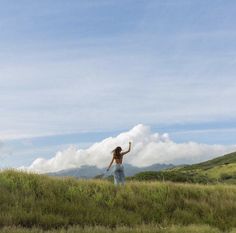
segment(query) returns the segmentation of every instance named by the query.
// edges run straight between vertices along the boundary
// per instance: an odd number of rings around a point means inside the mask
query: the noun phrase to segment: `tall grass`
[[[0,173],[0,227],[14,226],[31,227],[38,227],[45,230],[54,228],[67,227],[74,225],[79,225],[80,227],[97,226],[113,228],[121,226],[132,227],[144,224],[156,224],[164,228],[173,225],[179,225],[186,226],[191,224],[200,225],[207,225],[223,230],[228,230],[236,227],[236,186],[230,185],[196,185],[153,182],[137,182],[131,181],[127,183],[125,187],[114,187],[112,183],[108,181],[98,180],[78,180],[71,178],[54,178],[9,170]]]
[[[6,227],[2,229],[1,228],[1,233],[76,233],[74,232],[81,233],[220,233],[219,229],[204,225],[200,225],[178,226],[173,226],[165,228],[160,228],[156,226],[148,225],[143,225],[141,226],[132,228],[126,227],[119,227],[112,229],[105,227],[98,226],[92,227],[86,227],[82,228],[78,226],[69,227],[68,229],[56,229],[44,231],[44,230],[38,228],[26,229],[28,228],[10,227]],[[236,233],[233,229],[230,233]]]

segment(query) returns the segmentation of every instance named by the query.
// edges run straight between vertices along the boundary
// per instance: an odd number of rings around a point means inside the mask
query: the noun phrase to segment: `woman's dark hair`
[[[121,151],[122,151],[122,148],[119,146],[115,148],[112,152],[112,154],[116,157],[118,157],[119,156]]]

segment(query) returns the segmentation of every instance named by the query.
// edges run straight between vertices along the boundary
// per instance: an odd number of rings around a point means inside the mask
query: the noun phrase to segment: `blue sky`
[[[124,0],[119,1],[107,0],[82,1],[76,0],[38,1],[34,0],[8,1],[0,0],[0,131],[2,166],[17,166],[29,163],[39,156],[50,157],[58,150],[70,144],[86,147],[94,142],[128,129],[139,123],[150,125],[154,131],[167,132],[177,142],[192,140],[205,143],[233,144],[236,137],[236,106],[235,101],[236,77],[236,2],[232,0],[149,0]]]

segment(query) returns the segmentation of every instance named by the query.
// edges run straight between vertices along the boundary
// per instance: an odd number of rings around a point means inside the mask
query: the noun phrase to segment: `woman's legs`
[[[115,165],[114,176],[114,184],[116,185],[120,184],[124,185],[125,181],[125,177],[123,165],[117,164]]]
[[[115,169],[114,172],[114,184],[117,186],[119,182],[119,170]]]
[[[124,185],[125,181],[125,178],[124,169],[122,166],[122,169],[120,171],[120,179],[119,179],[121,184]]]

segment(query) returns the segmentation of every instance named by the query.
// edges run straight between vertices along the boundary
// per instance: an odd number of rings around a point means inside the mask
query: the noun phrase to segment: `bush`
[[[233,177],[233,175],[225,173],[224,173],[222,175],[221,173],[220,179],[222,180],[226,180],[234,178]]]
[[[160,181],[168,181],[186,183],[184,182],[191,183],[200,183],[205,184],[213,182],[214,181],[210,179],[206,176],[202,175],[200,175],[191,171],[180,171],[168,170],[170,171],[148,172],[142,172],[135,175],[135,176],[129,179],[133,180],[146,181],[151,180],[151,181],[155,180]]]

